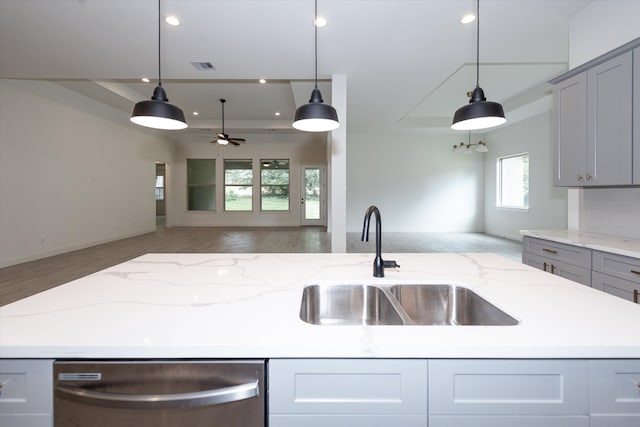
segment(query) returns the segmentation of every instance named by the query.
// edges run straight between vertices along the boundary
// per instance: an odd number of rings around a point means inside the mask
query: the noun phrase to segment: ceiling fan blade
[[[228,138],[230,142],[231,141],[246,142],[246,139],[242,138]]]
[[[238,146],[240,145],[240,143],[235,141],[234,139],[230,139],[227,141],[232,144]]]

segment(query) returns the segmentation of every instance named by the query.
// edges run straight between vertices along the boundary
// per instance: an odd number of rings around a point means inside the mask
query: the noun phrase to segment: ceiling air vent
[[[198,70],[215,70],[215,67],[209,62],[191,62],[192,65]]]

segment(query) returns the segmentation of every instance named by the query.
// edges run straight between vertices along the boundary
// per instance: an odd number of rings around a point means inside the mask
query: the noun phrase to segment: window
[[[224,160],[225,182],[225,211],[252,211],[252,183],[253,179],[252,160]]]
[[[521,209],[529,209],[529,153],[499,158],[497,160],[497,200],[496,205],[499,207]]]
[[[164,176],[156,176],[155,195],[155,199],[159,201],[165,200],[164,199]]]
[[[188,210],[193,211],[213,211],[216,209],[215,202],[215,159],[187,159],[187,178]]]
[[[261,162],[261,211],[289,211],[289,160],[275,159],[263,159]]]

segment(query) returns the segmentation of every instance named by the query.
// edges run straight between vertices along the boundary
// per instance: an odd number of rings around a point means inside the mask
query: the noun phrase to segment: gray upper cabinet
[[[632,51],[594,67],[587,72],[587,166],[585,178],[585,185],[632,185],[632,55]]]
[[[554,159],[555,165],[555,173],[554,182],[556,186],[574,186],[583,184],[586,168],[587,102],[587,76],[584,72],[561,82],[554,87],[554,131],[555,153]]]
[[[636,48],[633,52],[633,79],[634,83],[633,88],[633,98],[634,102],[633,111],[633,121],[635,125],[633,129],[633,171],[634,169],[633,180],[634,185],[640,185],[640,48]]]
[[[640,130],[634,128],[634,121],[640,125],[640,58],[640,47],[634,51],[629,48],[640,43],[639,39],[553,80],[554,88],[554,164],[555,168],[554,185],[559,186],[608,186],[631,185],[640,183]]]

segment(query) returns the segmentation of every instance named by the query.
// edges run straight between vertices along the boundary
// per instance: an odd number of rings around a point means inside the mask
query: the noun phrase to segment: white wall
[[[53,83],[32,81],[0,80],[0,266],[6,266],[155,230],[155,201],[154,192],[155,160],[172,162],[171,144],[155,136],[140,131],[128,121],[127,115]]]
[[[574,15],[569,21],[569,68],[573,68],[612,50],[640,36],[640,27],[637,20],[640,15],[640,0],[594,0]]]
[[[630,41],[640,37],[640,25],[636,22],[640,12],[640,0],[595,0],[575,15],[570,22],[570,42],[569,46],[570,68],[573,68]],[[570,224],[575,224],[580,230],[613,235],[623,237],[640,239],[640,186],[630,188],[603,188],[571,189],[568,217]]]
[[[378,206],[382,215],[383,231],[388,232],[481,232],[483,228],[483,159],[481,154],[465,155],[451,152],[453,145],[467,139],[467,135],[444,135],[406,130],[395,130],[382,134],[349,134],[347,145],[347,228],[349,232],[361,232],[364,213],[369,204]]]
[[[300,164],[326,164],[326,135],[297,132],[265,132],[242,134],[248,141],[238,146],[228,145],[223,147],[216,144],[211,144],[205,140],[198,142],[178,142],[176,149],[176,158],[173,170],[173,190],[169,196],[172,204],[173,219],[172,224],[182,226],[300,226]],[[253,188],[253,212],[224,212],[223,190],[224,186],[224,175],[223,164],[225,159],[253,159],[254,182],[260,175],[260,159],[290,159],[290,212],[260,212],[259,186]],[[190,159],[216,159],[216,211],[187,211],[187,176],[186,161]]]
[[[553,170],[552,147],[551,116],[548,112],[537,116],[491,132],[485,138],[490,151],[485,154],[485,209],[484,213],[486,233],[503,237],[520,240],[519,229],[565,229],[567,214],[567,189],[553,187]],[[529,198],[530,210],[522,211],[496,207],[496,163],[498,158],[527,152],[530,158]]]

